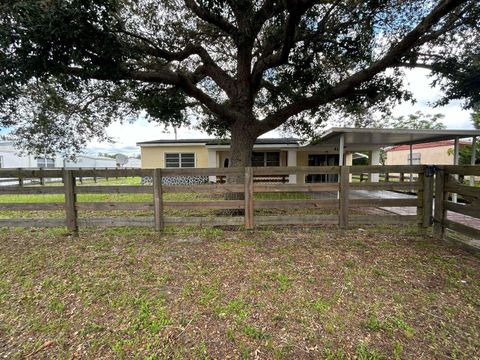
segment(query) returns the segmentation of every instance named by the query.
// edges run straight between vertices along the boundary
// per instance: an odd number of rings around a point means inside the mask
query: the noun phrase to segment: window
[[[264,162],[265,154],[266,153],[254,152],[252,154],[252,166],[257,167],[261,167],[265,166]]]
[[[42,168],[54,168],[55,166],[55,160],[50,158],[36,158],[37,162],[37,167]]]
[[[0,156],[0,168],[3,168],[3,156]]]
[[[280,153],[278,152],[269,152],[264,154],[266,154],[266,166],[280,166]]]
[[[421,154],[419,153],[413,153],[412,156],[412,165],[417,165],[421,164]],[[409,165],[410,163],[410,154],[408,154],[407,161]]]
[[[195,166],[195,153],[166,153],[165,156],[165,167],[168,168],[194,168]]]
[[[280,166],[280,153],[278,152],[253,152],[252,155],[252,166],[257,167],[264,167],[266,166],[271,167]]]

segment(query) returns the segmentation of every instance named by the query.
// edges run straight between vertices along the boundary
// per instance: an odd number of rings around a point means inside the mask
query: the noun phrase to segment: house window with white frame
[[[51,158],[36,158],[38,168],[54,168],[55,166],[55,160]]]
[[[276,167],[280,166],[280,152],[253,152],[252,155],[252,166],[255,167]]]
[[[408,164],[417,165],[421,164],[421,154],[419,153],[415,153],[411,154],[412,156],[412,161],[410,161],[410,153],[409,153],[407,158]]]
[[[195,168],[196,159],[195,158],[195,153],[165,153],[165,167],[168,168]]]

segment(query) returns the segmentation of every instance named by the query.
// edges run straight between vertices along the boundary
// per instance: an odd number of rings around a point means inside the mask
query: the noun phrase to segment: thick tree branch
[[[473,4],[469,4],[471,5],[464,8],[460,7],[455,11],[448,16],[444,24],[438,29],[432,32],[421,37],[418,41],[418,45],[421,45],[438,38],[446,33],[463,24],[460,20],[461,20],[463,15],[469,10],[473,8]]]
[[[306,1],[301,2],[301,6],[295,5],[292,12],[288,15],[284,29],[283,42],[275,44],[271,43],[267,43],[262,51],[262,55],[254,65],[252,79],[255,92],[259,89],[262,76],[267,69],[280,66],[287,63],[289,54],[291,50],[298,41],[302,40],[302,38],[298,36],[297,31],[301,18],[306,11],[315,4],[315,1]],[[336,8],[340,1],[341,0],[334,0],[319,22],[318,31],[315,32],[315,36],[320,37],[323,32],[332,12]],[[280,51],[274,53],[274,51],[280,49]]]
[[[233,110],[229,107],[218,103],[212,98],[197,87],[194,82],[192,78],[187,74],[179,74],[179,79],[180,81],[179,86],[184,90],[187,95],[194,98],[204,105],[212,112],[217,115],[221,122],[223,122],[227,125],[231,125],[237,120],[240,115]]]
[[[421,68],[430,70],[434,70],[435,68],[433,65],[424,63],[414,62],[396,62],[398,63],[394,63],[389,67],[403,67],[412,69],[415,68]]]
[[[265,57],[261,57],[254,65],[252,75],[252,80],[254,84],[254,87],[258,88],[258,84],[265,70],[273,67],[282,65],[288,60],[288,56],[295,43],[294,38],[295,40],[296,29],[305,10],[295,10],[288,14],[284,30],[283,42],[280,51]]]
[[[258,32],[265,22],[272,17],[279,14],[280,12],[284,10],[283,4],[274,0],[265,0],[263,4],[254,16],[254,20],[253,23],[256,28]]]
[[[76,76],[83,78],[100,80],[105,81],[134,80],[143,82],[164,84],[173,85],[179,87],[189,96],[194,98],[206,106],[212,112],[219,116],[220,119],[228,124],[233,123],[238,116],[233,110],[226,106],[218,103],[212,98],[197,87],[195,84],[201,71],[198,68],[198,73],[194,74],[186,73],[177,73],[167,69],[161,69],[153,71],[143,71],[131,70],[124,67],[120,67],[118,72],[112,73],[101,71],[89,71],[82,68],[74,67],[63,67],[60,71],[65,74]]]
[[[235,98],[237,95],[237,90],[234,79],[224,70],[214,61],[210,55],[207,50],[200,46],[197,46],[197,53],[200,57],[204,65],[206,74],[214,80],[217,85],[231,98]]]
[[[234,79],[230,76],[219,66],[215,62],[206,49],[199,45],[189,44],[182,50],[177,52],[168,51],[157,46],[152,40],[128,31],[121,31],[130,36],[141,40],[147,44],[145,45],[129,45],[132,47],[136,47],[138,51],[142,51],[149,55],[163,59],[168,62],[176,61],[180,62],[194,55],[198,55],[203,63],[202,73],[210,77],[221,89],[225,91],[228,96],[234,98],[237,94]]]
[[[195,0],[184,0],[186,6],[197,16],[201,19],[210,24],[213,25],[224,32],[231,36],[236,37],[238,32],[238,29],[224,18],[211,12],[203,7],[198,5]]]
[[[377,74],[399,61],[402,55],[418,45],[418,41],[434,26],[446,15],[465,2],[464,0],[444,0],[431,11],[414,29],[409,32],[380,59],[371,64],[369,67],[358,72],[341,81],[334,86],[330,87],[319,93],[302,99],[288,105],[274,113],[269,115],[262,121],[257,122],[257,126],[258,136],[276,128],[281,125],[291,117],[296,115],[306,110],[312,109],[352,93],[357,86],[371,79]]]
[[[66,67],[57,67],[53,70],[57,70],[62,73],[86,79],[92,79],[106,81],[135,80],[144,82],[159,83],[170,85],[179,85],[179,79],[178,74],[168,69],[160,69],[149,71],[128,70],[125,66],[119,66],[116,72],[97,70],[88,70],[78,67]]]

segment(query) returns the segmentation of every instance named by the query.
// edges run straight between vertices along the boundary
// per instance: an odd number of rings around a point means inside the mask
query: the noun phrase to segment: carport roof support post
[[[410,166],[413,165],[413,146],[414,145],[410,144],[409,149],[409,164]],[[410,173],[410,182],[414,181],[413,180],[413,173]]]
[[[289,167],[297,166],[297,150],[295,149],[288,149],[287,152],[287,163]],[[289,183],[292,184],[296,184],[297,182],[297,175],[295,174],[289,174]]]
[[[476,161],[476,149],[477,137],[475,136],[473,136],[472,140],[471,159],[471,165],[475,165]],[[471,176],[470,177],[470,186],[474,186],[475,184],[475,176],[473,175]]]
[[[338,147],[339,155],[339,165],[340,167],[344,166],[344,154],[345,138],[345,134],[342,133],[339,138],[339,149]],[[337,195],[337,199],[340,199],[340,193],[338,190]],[[339,176],[339,178],[339,183],[341,180]]]
[[[377,150],[373,150],[369,152],[369,165],[380,165],[380,151],[379,149]],[[370,173],[369,176],[369,181],[372,182],[379,182],[379,173]]]

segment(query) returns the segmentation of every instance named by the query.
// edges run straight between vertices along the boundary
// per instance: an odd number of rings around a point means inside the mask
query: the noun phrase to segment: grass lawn
[[[477,357],[480,344],[480,258],[416,233],[416,228],[368,227],[341,233],[333,228],[295,228],[291,227],[246,231],[211,228],[168,228],[163,235],[147,229],[129,228],[82,230],[78,239],[67,235],[64,229],[36,230],[0,229],[0,357],[11,358],[177,358],[342,359],[422,358],[449,359],[472,359]]]

